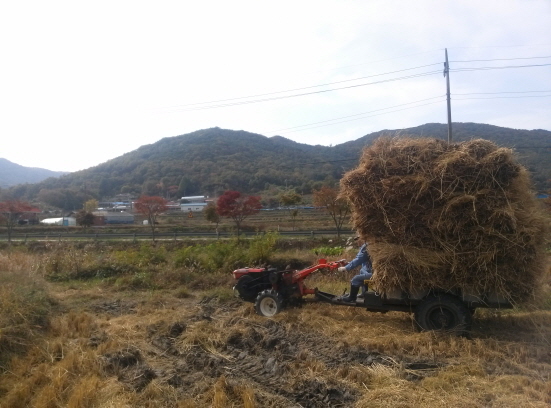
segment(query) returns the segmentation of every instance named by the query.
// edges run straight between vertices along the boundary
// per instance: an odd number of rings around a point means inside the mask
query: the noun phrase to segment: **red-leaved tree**
[[[219,215],[233,219],[237,228],[237,235],[239,236],[242,223],[248,216],[258,213],[262,207],[259,196],[251,196],[245,195],[237,191],[226,191],[217,201],[217,211]]]
[[[17,223],[23,214],[34,211],[34,207],[32,207],[29,203],[17,200],[8,200],[0,203],[0,220],[3,222],[7,229],[8,239],[11,243],[11,237],[13,228]]]
[[[134,208],[136,212],[146,217],[151,228],[153,240],[155,240],[155,228],[157,217],[168,209],[168,204],[167,200],[161,197],[157,196],[141,196],[134,204]]]

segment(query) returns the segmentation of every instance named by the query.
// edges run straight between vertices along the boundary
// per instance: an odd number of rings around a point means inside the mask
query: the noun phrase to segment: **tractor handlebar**
[[[331,269],[335,269],[339,267],[347,265],[348,263],[345,259],[341,259],[341,260],[331,262],[327,264],[327,268],[328,267]]]

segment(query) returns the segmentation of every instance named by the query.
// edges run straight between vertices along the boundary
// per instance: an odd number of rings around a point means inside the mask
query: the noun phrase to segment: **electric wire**
[[[436,102],[431,102],[419,105],[397,109],[391,111],[385,112],[364,116],[357,118],[337,121],[333,123],[323,124],[302,128],[304,129],[289,130],[288,133],[314,129],[316,128],[334,125],[353,121],[382,115],[387,114],[394,113],[402,111],[416,108],[430,105],[442,102],[440,101],[434,101]],[[307,125],[301,125],[304,126],[309,126]],[[312,123],[315,124],[317,123]]]
[[[328,89],[281,96],[257,99],[245,101],[229,103],[223,103],[184,109],[175,109],[178,111],[192,111],[210,109],[224,107],[243,105],[256,103],[276,100],[292,98],[316,94],[331,92],[339,90],[348,89],[378,84],[398,81],[415,78],[423,77],[442,73],[438,70],[436,71],[432,71],[395,78],[391,78],[383,80],[347,86]]]
[[[445,95],[440,95],[433,97],[424,99],[407,103],[401,104],[373,110],[351,115],[344,116],[327,120],[309,123],[307,124],[273,130],[265,133],[270,133],[290,130],[299,128],[303,127],[307,127],[323,123],[332,122],[339,120],[344,119],[360,116],[360,118],[352,119],[354,120],[363,118],[368,114],[404,106],[439,98],[445,97]],[[425,104],[417,106],[425,106]],[[336,123],[342,123],[341,121]]]
[[[246,99],[292,92],[315,88],[334,85],[342,83],[357,81],[364,79],[387,75],[433,66],[442,64],[440,62],[408,68],[360,77],[346,80],[330,82],[321,84],[289,89],[287,90],[270,92],[239,97],[229,98],[204,102],[200,102],[189,104],[179,105],[175,108],[182,108],[192,106],[215,104],[217,103],[235,101]],[[551,58],[551,56],[537,56],[535,57],[503,58],[495,59],[467,60],[460,60],[450,61],[450,63],[483,62],[499,61],[522,60],[540,59]],[[495,67],[484,67],[480,68],[471,68],[472,70],[483,69],[498,69]],[[546,64],[542,65],[514,66],[512,67],[521,67],[544,66],[550,64]],[[462,70],[466,70],[469,68],[457,68],[456,71]]]
[[[463,98],[454,98],[452,99],[456,101],[461,100],[467,100],[488,99],[510,99],[531,98],[542,98],[551,97],[551,93],[550,95],[538,95],[518,96],[511,96],[491,97],[483,97]]]
[[[551,62],[550,64],[543,64],[521,65],[508,66],[494,67],[474,67],[468,68],[470,67],[460,68],[450,68],[450,71],[454,72],[475,71],[482,71],[498,69],[524,68],[541,67],[547,66],[551,66]]]
[[[200,110],[263,102],[279,99],[298,97],[318,93],[330,92],[332,91],[387,82],[414,78],[420,76],[435,74],[437,71],[431,71],[414,75],[390,79],[369,83],[353,85],[346,87],[340,87],[323,90],[288,95],[274,96],[272,95],[288,94],[288,93],[323,87],[341,84],[387,75],[424,68],[441,64],[440,62],[413,67],[350,79],[296,88],[285,90],[224,99],[180,105],[165,109],[183,111]],[[547,66],[551,64],[534,64],[527,65],[496,67],[476,67],[450,68],[450,71],[455,72],[500,69],[536,67]],[[471,60],[460,60],[452,61],[449,63],[458,63],[500,61],[541,59],[551,58],[551,56],[537,56],[533,57],[505,58],[493,59]],[[262,98],[260,99],[250,99],[252,98]]]
[[[453,95],[471,95],[490,94],[507,94],[511,93],[515,94],[520,93],[538,93],[551,92],[551,90],[533,90],[529,91],[511,91],[491,92],[485,92],[465,93],[453,93]]]
[[[346,80],[330,82],[322,84],[246,96],[182,105],[172,108],[178,111],[189,111],[210,109],[257,103],[304,96],[385,83],[417,78],[438,74],[442,72],[441,70],[430,71],[398,77],[363,83],[304,92],[299,92],[312,89],[331,86],[414,70],[442,64],[434,63],[420,66],[360,77]],[[293,132],[307,130],[325,126],[329,126],[347,122],[424,106],[440,102],[439,101],[395,109],[402,106],[410,105],[442,97],[439,96],[365,112],[306,124],[274,130],[266,133],[281,132],[279,131]],[[487,99],[507,99],[547,97],[551,95],[524,95],[459,98],[455,96],[521,94],[551,92],[544,90],[534,91],[487,92],[471,93],[453,93],[454,100],[460,101],[464,100]],[[530,64],[528,65],[518,65],[450,68],[450,72],[461,72],[484,71],[502,69],[545,67],[551,64]],[[535,57],[503,58],[474,60],[453,60],[449,63],[462,63],[542,59],[551,58],[551,56],[537,56]]]
[[[190,107],[185,109],[180,109],[176,108],[177,111],[190,111],[210,109],[250,104],[270,101],[304,96],[331,92],[339,90],[348,89],[385,83],[433,75],[442,73],[439,69],[438,71],[431,71],[394,78],[385,79],[378,81],[369,82],[365,83],[314,91],[298,93],[289,95],[276,96],[264,98],[240,101],[237,100],[244,99],[247,97],[229,99],[227,103],[214,103],[210,105]],[[533,64],[531,65],[523,65],[492,67],[484,67],[462,68],[450,69],[451,72],[460,72],[483,71],[498,69],[523,68],[550,66],[551,64]],[[299,89],[309,89],[310,87],[298,88]],[[267,96],[271,94],[260,94]]]
[[[334,85],[342,83],[357,81],[370,78],[387,75],[433,66],[439,65],[442,63],[434,63],[425,65],[399,70],[365,76],[351,79],[338,81],[315,85],[290,89],[282,91],[278,91],[272,92],[239,97],[230,98],[205,102],[192,103],[192,104],[179,105],[178,107],[182,107],[212,104],[223,102],[227,102],[236,100],[246,99],[279,94],[298,91],[315,88]]]
[[[270,134],[277,132],[293,132],[312,129],[321,127],[328,126],[371,117],[378,116],[389,113],[393,113],[408,109],[416,108],[425,106],[440,102],[441,101],[432,102],[401,109],[394,109],[398,107],[404,106],[439,98],[445,97],[445,95],[441,95],[407,103],[396,105],[374,110],[346,116],[296,126],[272,130],[264,133]],[[528,95],[524,96],[499,97],[477,98],[453,98],[453,100],[460,101],[460,100],[481,99],[523,98],[536,97],[549,97],[550,95]],[[484,93],[474,93],[456,94],[454,93],[450,96],[463,95],[492,94],[515,93],[547,92],[551,92],[551,91],[512,91],[508,92]],[[369,115],[371,113],[387,110],[392,109],[394,110],[383,112],[377,114]]]
[[[448,61],[451,63],[458,63],[477,62],[481,62],[502,61],[519,60],[523,60],[540,59],[551,58],[551,56],[538,56],[536,57],[529,57],[509,58],[488,59],[472,60],[458,60]]]

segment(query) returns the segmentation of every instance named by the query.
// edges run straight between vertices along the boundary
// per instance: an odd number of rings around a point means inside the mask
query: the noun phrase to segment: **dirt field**
[[[57,301],[57,315],[40,343],[27,356],[15,361],[0,382],[0,407],[347,407],[547,407],[551,402],[551,311],[515,312],[477,311],[471,340],[442,334],[416,332],[409,314],[394,312],[385,314],[371,313],[362,309],[308,302],[301,308],[287,309],[272,319],[256,316],[251,305],[231,297],[227,282],[221,282],[221,286],[204,292],[190,293],[186,291],[120,292],[91,285],[51,285],[50,290]]]
[[[417,332],[409,313],[372,313],[360,308],[308,302],[301,307],[286,309],[271,319],[256,315],[252,304],[236,299],[231,289],[234,283],[228,262],[256,259],[276,242],[265,236],[244,245],[229,241],[196,246],[123,244],[41,244],[16,247],[0,252],[0,408],[89,408],[172,407],[177,408],[224,407],[547,407],[551,402],[551,290],[549,277],[543,289],[543,298],[536,309],[476,310],[471,338],[456,337],[447,333]],[[316,249],[332,250],[328,243],[282,242],[269,256],[276,265],[311,262],[319,255]],[[321,272],[308,277],[307,286],[333,293],[342,293],[351,276]],[[351,258],[357,249],[353,248],[339,257]]]

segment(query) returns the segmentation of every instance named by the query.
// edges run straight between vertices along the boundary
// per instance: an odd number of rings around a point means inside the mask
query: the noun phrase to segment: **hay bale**
[[[527,171],[515,159],[512,151],[481,139],[451,144],[441,140],[422,138],[380,138],[370,147],[364,150],[358,168],[347,173],[341,181],[342,195],[348,198],[352,205],[352,223],[360,235],[369,243],[375,273],[373,279],[374,284],[381,293],[396,288],[408,290],[423,288],[460,289],[482,293],[496,292],[515,302],[527,300],[532,296],[543,274],[545,226],[547,221],[536,200]]]

